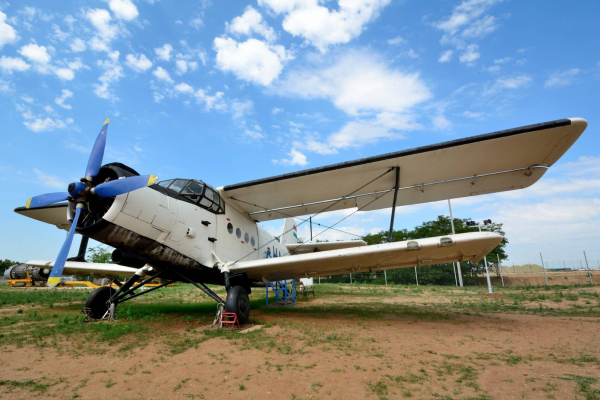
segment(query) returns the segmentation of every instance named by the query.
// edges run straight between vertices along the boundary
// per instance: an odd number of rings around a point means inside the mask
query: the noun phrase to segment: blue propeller
[[[42,207],[67,200],[76,204],[76,212],[65,241],[53,266],[48,282],[48,286],[55,286],[59,283],[73,239],[81,212],[90,196],[111,197],[127,193],[157,183],[158,177],[153,175],[135,176],[104,182],[93,187],[93,178],[99,174],[105,149],[109,119],[107,119],[96,139],[89,158],[84,178],[79,182],[69,184],[67,192],[51,193],[41,195],[30,198],[26,203],[26,209]]]

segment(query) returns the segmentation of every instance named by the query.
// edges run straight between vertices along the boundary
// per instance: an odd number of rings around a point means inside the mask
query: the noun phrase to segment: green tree
[[[6,269],[7,269],[14,265],[19,264],[21,263],[17,261],[13,261],[8,259],[4,259],[2,262],[0,259],[0,274],[3,275]]]
[[[86,258],[88,262],[99,263],[113,263],[111,256],[112,252],[107,249],[101,245],[95,247],[89,248],[87,252],[88,254],[87,258]]]

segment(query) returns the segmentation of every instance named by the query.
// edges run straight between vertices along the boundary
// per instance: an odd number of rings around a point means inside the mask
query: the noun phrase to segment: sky
[[[157,174],[162,178],[200,178],[214,187],[566,117],[585,117],[590,125],[578,142],[532,187],[519,191],[452,200],[454,217],[502,222],[508,239],[508,264],[539,263],[540,251],[553,268],[565,259],[577,264],[586,250],[591,267],[600,268],[600,147],[598,110],[600,87],[599,1],[433,0],[429,1],[353,0],[263,0],[244,2],[140,0],[68,1],[0,1],[0,187],[0,259],[54,259],[64,239],[64,232],[12,212],[32,195],[60,191],[83,176],[90,149],[106,117],[111,119],[104,162],[121,162],[144,174]],[[335,227],[358,236],[388,229],[391,209],[352,215]],[[409,228],[448,213],[447,201],[397,208],[395,229]],[[354,210],[318,216],[321,224],[334,224]],[[319,239],[350,239],[356,237],[329,229]],[[280,235],[282,220],[263,224],[272,234]],[[302,225],[299,236],[309,238],[308,226]]]

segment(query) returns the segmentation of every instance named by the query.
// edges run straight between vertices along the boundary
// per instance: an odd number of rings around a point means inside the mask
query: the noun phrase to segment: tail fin
[[[285,244],[292,244],[300,242],[298,238],[296,225],[294,218],[287,218],[284,223],[283,230],[282,234],[280,238],[280,243]]]

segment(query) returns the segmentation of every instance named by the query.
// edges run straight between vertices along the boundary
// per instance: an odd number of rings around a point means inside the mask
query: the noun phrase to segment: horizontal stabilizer
[[[36,208],[32,208],[20,207],[15,209],[14,211],[19,214],[30,218],[56,226],[61,229],[69,231],[69,224],[67,218],[67,210],[68,204],[64,203],[65,204],[57,204]]]

